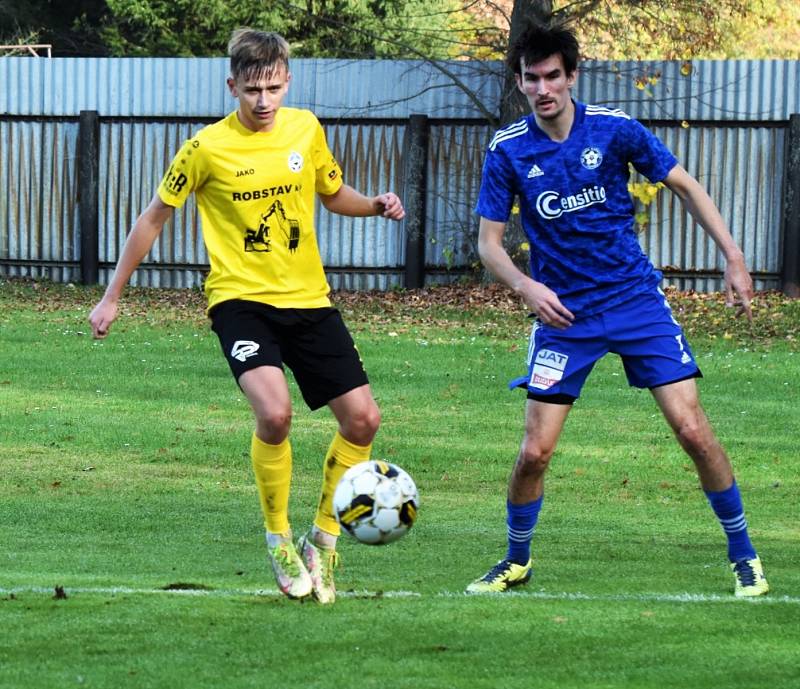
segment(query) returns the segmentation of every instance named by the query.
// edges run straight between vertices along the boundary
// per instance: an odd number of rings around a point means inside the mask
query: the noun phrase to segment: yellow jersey
[[[241,125],[236,112],[201,130],[180,149],[158,187],[158,195],[164,203],[177,208],[184,204],[190,193],[195,193],[211,269],[205,285],[209,309],[220,302],[232,299],[247,299],[282,308],[316,308],[330,305],[328,294],[330,290],[321,261],[314,224],[315,193],[332,195],[343,185],[341,169],[328,147],[323,129],[314,114],[307,110],[282,107],[277,111],[274,128],[268,132],[254,132]]]

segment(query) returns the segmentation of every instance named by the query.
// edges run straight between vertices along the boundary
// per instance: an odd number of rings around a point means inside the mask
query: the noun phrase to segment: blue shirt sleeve
[[[636,170],[645,176],[652,183],[660,182],[666,177],[678,161],[668,148],[651,132],[638,121],[632,119],[627,121],[622,133],[622,144],[626,149],[628,160],[632,163]]]
[[[489,220],[500,222],[508,222],[516,193],[514,181],[513,170],[507,158],[499,147],[494,149],[488,149],[484,161],[481,184],[478,201],[475,209],[476,213]]]

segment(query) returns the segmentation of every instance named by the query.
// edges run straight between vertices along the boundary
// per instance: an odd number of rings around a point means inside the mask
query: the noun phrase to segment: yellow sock
[[[254,432],[251,443],[251,458],[262,509],[265,520],[265,527],[268,532],[282,534],[289,532],[288,507],[292,467],[292,452],[288,438],[277,445],[268,444],[259,439]]]
[[[316,527],[335,536],[340,535],[340,528],[333,512],[333,495],[340,479],[347,469],[370,458],[372,444],[365,446],[356,445],[348,441],[337,431],[326,454],[323,472],[323,483],[321,496],[314,522]]]

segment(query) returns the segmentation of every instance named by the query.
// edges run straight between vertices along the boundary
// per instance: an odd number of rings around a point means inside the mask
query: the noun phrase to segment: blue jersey
[[[565,306],[577,317],[592,315],[657,286],[661,277],[641,248],[635,230],[633,202],[628,190],[629,163],[652,182],[662,181],[677,162],[671,152],[640,123],[621,111],[575,102],[575,118],[568,138],[562,142],[553,141],[539,128],[533,115],[529,115],[497,132],[489,145],[484,164],[482,182],[476,212],[490,221],[508,222],[514,200],[518,196],[522,225],[529,241],[531,277],[554,291]]]

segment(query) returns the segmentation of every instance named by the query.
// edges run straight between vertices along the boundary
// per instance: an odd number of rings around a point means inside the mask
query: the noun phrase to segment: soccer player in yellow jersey
[[[167,220],[193,191],[196,197],[211,268],[205,284],[211,322],[233,374],[252,407],[256,423],[251,442],[251,457],[265,522],[268,553],[280,590],[291,599],[312,596],[322,604],[335,601],[333,572],[338,560],[335,545],[340,530],[332,510],[332,494],[345,469],[368,458],[381,418],[360,359],[338,311],[331,306],[314,227],[315,194],[329,211],[352,217],[378,215],[401,221],[405,213],[399,198],[391,192],[368,198],[342,182],[342,172],[328,147],[322,127],[311,111],[281,107],[290,83],[288,43],[278,34],[239,28],[229,42],[231,76],[226,81],[239,109],[199,132],[177,153],[150,203],[134,224],[104,295],[89,316],[95,338],[105,337],[117,315],[119,298],[130,277],[151,248]],[[293,457],[289,439],[292,411],[283,363],[291,369],[306,403],[312,410],[328,405],[339,424],[324,460],[321,497],[312,528],[294,544],[287,514]]]

